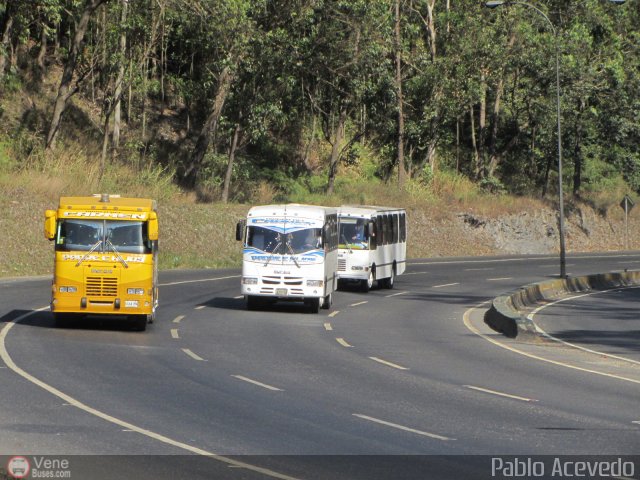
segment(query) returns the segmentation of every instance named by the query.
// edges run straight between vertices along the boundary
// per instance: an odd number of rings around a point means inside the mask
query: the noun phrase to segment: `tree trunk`
[[[105,109],[105,116],[103,134],[103,140],[101,157],[100,164],[99,176],[99,180],[102,180],[105,172],[106,166],[106,161],[108,145],[109,135],[109,123],[112,110],[111,106],[107,105]]]
[[[310,161],[310,155],[312,147],[315,141],[316,130],[317,118],[313,114],[312,121],[311,133],[305,147],[303,155],[302,162],[305,168],[308,173],[313,173],[313,166]],[[301,129],[301,133],[305,130]],[[302,138],[301,142],[305,140]]]
[[[121,25],[122,31],[120,35],[119,44],[120,54],[118,74],[116,80],[114,95],[114,115],[112,141],[112,156],[116,156],[119,148],[120,140],[121,114],[121,105],[123,85],[125,70],[126,42],[126,36],[125,25],[127,18],[127,9],[129,0],[121,0],[122,5],[121,20]]]
[[[234,162],[235,158],[235,154],[241,129],[239,122],[235,128],[231,146],[229,155],[229,159],[226,171],[221,201],[226,204],[228,201],[229,193]]]
[[[581,99],[576,120],[576,137],[574,149],[574,154],[575,158],[574,163],[573,188],[573,195],[578,197],[581,187],[582,161],[582,127],[581,120],[585,107],[585,101]]]
[[[470,123],[470,130],[472,149],[473,155],[472,164],[473,172],[476,179],[480,178],[480,172],[482,168],[480,156],[477,144],[475,124],[475,112],[472,104],[469,111]]]
[[[44,19],[41,23],[41,34],[40,45],[36,62],[37,66],[38,74],[38,78],[41,83],[43,79],[45,71],[45,62],[47,46],[47,28]]]
[[[47,137],[46,150],[53,150],[55,147],[55,142],[62,118],[62,116],[67,106],[68,101],[76,92],[78,88],[71,88],[74,72],[77,64],[85,34],[91,16],[97,8],[109,0],[87,0],[79,21],[76,27],[76,30],[63,73],[54,107],[53,114]]]
[[[193,187],[196,183],[198,171],[202,164],[203,159],[208,149],[212,137],[216,132],[218,123],[226,98],[231,87],[234,75],[230,67],[226,65],[221,74],[218,84],[218,88],[212,109],[206,121],[205,122],[196,142],[196,145],[190,159],[188,167],[183,176],[187,184]]]
[[[11,47],[10,43],[11,37],[11,31],[14,19],[13,10],[9,4],[5,13],[5,22],[0,43],[0,79],[4,76],[7,60],[7,55]]]
[[[484,71],[481,72],[481,93],[480,101],[478,142],[477,146],[480,163],[478,173],[478,178],[482,179],[486,177],[486,150],[485,145],[487,133],[486,116],[486,109],[487,91],[486,76]]]
[[[398,178],[398,186],[402,189],[406,182],[406,172],[404,150],[404,138],[405,132],[403,108],[402,74],[401,67],[401,51],[402,47],[401,40],[401,31],[400,0],[395,0],[395,64],[396,68],[395,77],[397,100],[398,129],[397,148]]]
[[[494,101],[491,121],[492,125],[489,143],[489,163],[487,176],[493,177],[500,162],[502,156],[497,151],[497,141],[501,108],[501,98],[504,92],[504,80],[506,73],[506,68],[503,68],[502,73],[498,81],[496,88],[495,100]],[[514,44],[516,39],[515,33],[512,33],[509,39],[507,49],[510,51]]]
[[[340,112],[339,117],[338,124],[335,131],[330,160],[329,165],[328,183],[326,192],[328,195],[332,195],[334,191],[334,186],[338,163],[340,159],[340,146],[344,138],[345,128],[347,113],[346,107],[343,107]]]

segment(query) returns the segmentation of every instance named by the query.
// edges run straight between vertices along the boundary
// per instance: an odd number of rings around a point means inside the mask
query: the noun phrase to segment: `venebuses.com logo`
[[[7,465],[7,471],[13,478],[19,479],[26,478],[29,474],[31,467],[28,459],[22,456],[15,456],[10,458]]]
[[[42,478],[46,478],[67,479],[71,478],[71,469],[70,460],[66,458],[57,458],[42,456],[34,456],[30,458],[23,456],[14,456],[9,458],[6,469],[9,479]]]

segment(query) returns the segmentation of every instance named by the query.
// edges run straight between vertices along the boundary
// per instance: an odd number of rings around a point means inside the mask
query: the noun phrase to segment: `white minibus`
[[[243,242],[243,260],[241,290],[246,299],[248,309],[252,310],[279,300],[301,300],[316,314],[320,308],[329,309],[332,303],[332,295],[337,286],[336,270],[337,264],[338,230],[337,209],[319,206],[295,204],[254,206],[249,210],[246,220],[239,221],[236,230],[236,239]]]
[[[402,274],[406,267],[406,243],[407,239],[406,210],[399,208],[368,206],[341,206],[338,211],[339,223],[338,278],[340,283],[347,282],[359,284],[364,292],[368,292],[376,281],[379,287],[393,288],[396,276]]]

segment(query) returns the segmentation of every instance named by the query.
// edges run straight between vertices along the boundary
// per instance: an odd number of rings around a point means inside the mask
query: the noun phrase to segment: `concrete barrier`
[[[484,320],[487,325],[494,330],[510,338],[529,340],[537,338],[538,336],[534,323],[528,319],[525,312],[535,306],[550,300],[557,299],[569,293],[574,293],[605,290],[619,287],[640,285],[640,270],[616,272],[573,277],[546,281],[530,284],[495,298],[489,310],[485,313]]]

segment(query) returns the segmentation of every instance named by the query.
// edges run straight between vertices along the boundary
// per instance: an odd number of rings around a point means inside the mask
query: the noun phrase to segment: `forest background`
[[[410,256],[428,256],[500,253],[543,253],[557,249],[558,151],[556,125],[556,52],[559,60],[564,191],[567,196],[569,250],[632,248],[637,229],[623,239],[619,203],[625,194],[636,200],[640,185],[640,0],[618,4],[608,0],[531,0],[489,9],[476,0],[5,0],[0,5],[0,227],[5,234],[0,247],[0,276],[44,273],[50,269],[50,247],[41,234],[42,210],[54,207],[58,196],[106,192],[157,198],[162,208],[164,267],[237,266],[241,251],[232,240],[234,223],[252,204],[290,201],[321,204],[370,203],[400,206],[410,209]]]

